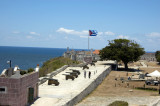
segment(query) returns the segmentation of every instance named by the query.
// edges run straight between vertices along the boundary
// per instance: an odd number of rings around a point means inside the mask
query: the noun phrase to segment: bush
[[[20,74],[23,75],[27,73],[26,71],[20,71]]]
[[[108,105],[111,106],[128,106],[128,103],[124,101],[115,101],[110,104]]]
[[[42,77],[49,73],[50,73],[61,67],[65,65],[69,65],[78,64],[80,63],[78,61],[74,61],[68,58],[60,57],[55,57],[57,58],[53,58],[43,63],[43,64],[39,71],[39,77]]]
[[[134,88],[140,90],[141,90],[154,91],[158,91],[158,89],[156,88],[149,88],[139,87]]]
[[[34,69],[33,68],[29,68],[28,71],[28,73],[30,73],[34,71]]]

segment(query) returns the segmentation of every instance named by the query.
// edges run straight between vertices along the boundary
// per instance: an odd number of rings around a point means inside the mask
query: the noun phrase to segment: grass
[[[61,67],[65,65],[68,65],[79,64],[79,62],[71,60],[72,59],[61,57],[55,57],[57,58],[53,58],[49,60],[44,63],[43,64],[39,71],[39,77],[42,77],[49,73],[50,73]]]
[[[108,105],[111,106],[128,106],[128,103],[124,101],[115,101],[110,104]]]

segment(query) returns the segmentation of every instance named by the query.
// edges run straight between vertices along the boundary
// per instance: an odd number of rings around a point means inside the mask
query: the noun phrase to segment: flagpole
[[[88,36],[88,52],[89,50],[89,34]]]

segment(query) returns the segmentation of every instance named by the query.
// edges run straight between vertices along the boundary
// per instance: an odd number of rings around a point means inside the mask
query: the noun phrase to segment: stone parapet
[[[81,91],[83,92],[80,93],[65,104],[62,106],[72,106],[78,103],[79,102],[85,97],[93,91],[105,78],[111,71],[111,66],[104,71],[95,79],[94,80],[90,85],[87,85],[89,86]]]

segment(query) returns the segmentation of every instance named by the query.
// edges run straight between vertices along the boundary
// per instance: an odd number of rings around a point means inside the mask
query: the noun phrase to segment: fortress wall
[[[97,88],[97,87],[105,78],[111,71],[111,66],[108,68],[99,75],[90,85],[79,94],[65,104],[64,106],[72,106],[76,104],[82,100],[82,99],[88,95],[96,88]]]
[[[55,71],[48,74],[44,77],[40,77],[39,80],[39,85],[42,84],[48,80],[45,78],[50,78],[65,70],[68,66],[69,65],[64,65],[64,66],[56,70]]]
[[[48,74],[44,77],[40,77],[39,80],[39,85],[42,84],[48,80],[45,78],[51,78],[61,72],[65,70],[68,66],[69,65],[65,65],[60,68],[56,70],[55,71]],[[83,67],[84,65],[88,65],[86,63],[82,63],[80,64],[71,66],[74,67]]]

